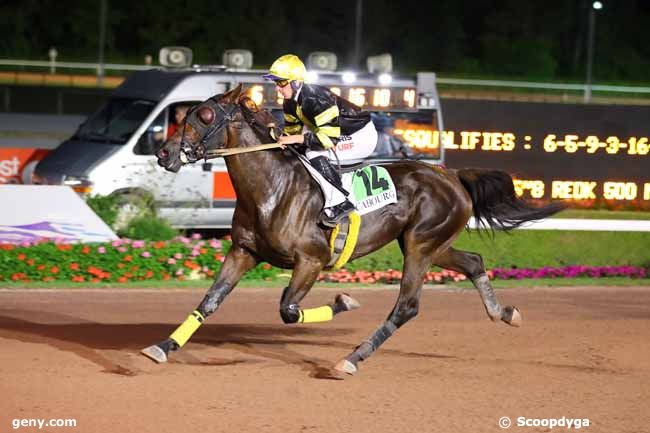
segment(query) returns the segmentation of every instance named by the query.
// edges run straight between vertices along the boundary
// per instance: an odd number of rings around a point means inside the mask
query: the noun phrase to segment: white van
[[[236,198],[223,159],[187,165],[177,173],[170,173],[158,166],[153,152],[166,140],[177,106],[193,105],[214,95],[225,92],[239,83],[244,83],[251,97],[261,106],[280,114],[281,104],[273,85],[262,81],[263,71],[235,70],[224,67],[194,67],[183,69],[154,69],[135,72],[117,88],[107,102],[81,125],[74,135],[45,157],[36,167],[32,178],[34,183],[69,185],[82,194],[119,195],[121,204],[120,218],[125,218],[152,203],[158,215],[168,220],[173,226],[181,228],[230,228]],[[442,163],[444,148],[439,131],[443,130],[442,116],[433,73],[418,73],[416,78],[405,79],[383,75],[354,76],[348,73],[324,72],[310,75],[312,82],[330,87],[334,91],[371,112],[380,135],[375,160],[399,159],[405,156],[420,158],[432,163]],[[279,124],[283,116],[278,115]]]

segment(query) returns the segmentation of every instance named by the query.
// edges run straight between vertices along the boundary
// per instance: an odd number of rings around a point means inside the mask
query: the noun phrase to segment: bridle
[[[235,113],[239,108],[238,104],[229,103],[230,109],[227,111],[215,98],[209,98],[207,107],[205,102],[192,108],[187,114],[182,133],[180,147],[180,158],[183,163],[192,163],[206,157],[207,148],[206,145],[213,136],[223,130],[226,124],[235,120]],[[217,122],[214,118],[210,123],[206,125],[201,118],[199,111],[207,108],[212,110],[216,118],[217,110],[210,106],[216,106],[222,114],[221,118]],[[202,136],[198,143],[194,145],[190,144],[186,139],[185,129],[188,123],[198,132],[202,130]],[[225,144],[225,138],[220,147],[221,149]]]
[[[226,148],[227,133],[223,128],[229,123],[237,120],[236,111],[240,111],[245,121],[248,125],[259,124],[252,114],[241,107],[240,103],[232,103],[222,104],[213,97],[197,106],[193,107],[188,111],[182,131],[179,156],[180,161],[184,164],[193,163],[201,159],[206,160],[212,158],[280,148],[284,148],[284,146],[276,142],[244,147]],[[188,123],[202,136],[196,145],[190,144],[186,139],[186,127]],[[218,133],[223,132],[224,136],[218,148],[207,149],[207,143]],[[201,113],[202,110],[208,110],[211,116],[210,123],[206,122]],[[214,120],[219,112],[223,115],[218,120]],[[270,128],[276,128],[274,124],[265,125]]]

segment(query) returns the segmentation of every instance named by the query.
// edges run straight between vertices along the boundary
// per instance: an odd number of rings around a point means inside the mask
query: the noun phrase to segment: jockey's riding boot
[[[347,197],[348,193],[343,187],[340,175],[330,162],[329,159],[323,156],[319,156],[310,160],[310,162],[315,169],[330,183],[340,191]],[[343,202],[325,209],[323,210],[321,222],[324,226],[330,227],[334,227],[345,217],[357,209],[351,201],[346,198]]]
[[[340,175],[331,163],[327,157],[319,156],[310,160],[311,165],[329,182],[339,190],[347,196],[348,192],[343,189],[343,187]]]

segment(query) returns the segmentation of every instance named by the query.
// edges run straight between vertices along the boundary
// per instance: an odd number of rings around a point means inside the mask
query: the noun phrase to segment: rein
[[[283,145],[276,143],[269,143],[248,147],[241,147],[225,149],[220,149],[206,150],[205,153],[204,158],[214,158],[233,155],[277,148],[282,148]]]

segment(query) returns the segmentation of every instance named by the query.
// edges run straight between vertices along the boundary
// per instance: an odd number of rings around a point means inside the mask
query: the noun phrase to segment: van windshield
[[[126,98],[112,98],[98,111],[94,114],[83,124],[75,134],[75,138],[91,141],[125,144],[133,134],[155,107],[155,103],[151,101]]]

